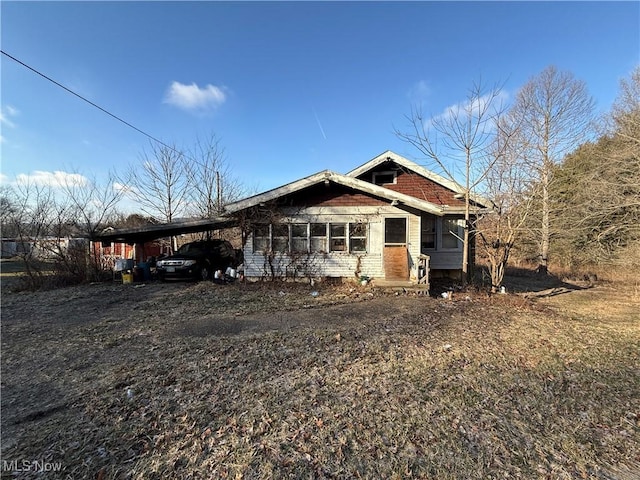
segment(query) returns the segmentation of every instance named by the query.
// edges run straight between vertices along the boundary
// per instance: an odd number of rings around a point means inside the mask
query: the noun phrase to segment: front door
[[[384,219],[384,258],[385,280],[409,280],[409,263],[407,247],[407,217],[389,217]]]

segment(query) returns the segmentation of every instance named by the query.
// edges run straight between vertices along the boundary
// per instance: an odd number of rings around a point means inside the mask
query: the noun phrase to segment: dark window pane
[[[254,235],[257,236],[264,237],[268,237],[269,235],[269,225],[259,225],[261,226],[257,226],[254,230]]]
[[[311,240],[311,251],[314,252],[327,252],[327,241],[326,237],[312,237]]]
[[[365,237],[366,235],[366,224],[364,223],[351,223],[350,226],[350,236],[353,237]]]
[[[268,250],[269,242],[269,238],[267,237],[254,237],[254,252],[263,252]]]
[[[443,221],[442,244],[442,248],[449,249],[455,249],[459,248],[459,241],[457,237],[459,232],[457,220],[453,219],[444,219]]]
[[[406,243],[406,218],[385,218],[385,243]]]
[[[307,224],[292,224],[291,227],[292,237],[307,237]]]
[[[324,223],[312,223],[311,226],[311,236],[326,236],[327,232],[327,225]]]
[[[346,251],[346,239],[344,238],[332,238],[331,241],[331,251]]]
[[[334,224],[332,223],[330,226],[331,236],[334,237],[344,237],[346,232],[346,224],[342,223],[338,223]]]
[[[288,237],[274,237],[273,240],[273,251],[278,252],[287,252],[288,250]]]
[[[288,238],[289,232],[289,225],[285,224],[276,224],[272,226],[273,235],[274,237],[287,236]]]
[[[366,252],[366,239],[364,238],[351,238],[350,243],[352,253],[353,252]]]
[[[393,184],[395,181],[395,174],[391,172],[380,172],[378,173],[374,173],[373,176],[373,181],[376,185]]]
[[[307,243],[308,241],[306,237],[304,238],[295,237],[293,238],[292,239],[292,251],[295,252],[307,252],[308,248],[307,247]]]

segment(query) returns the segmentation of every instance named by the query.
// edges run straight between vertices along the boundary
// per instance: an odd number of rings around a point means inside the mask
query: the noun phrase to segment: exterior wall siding
[[[304,190],[281,198],[277,206],[284,216],[280,219],[284,223],[335,223],[364,222],[368,224],[366,253],[329,252],[325,253],[292,254],[276,253],[269,256],[262,252],[253,252],[253,240],[250,234],[244,250],[245,258],[245,275],[250,278],[289,277],[331,277],[356,278],[357,274],[380,279],[384,279],[384,218],[389,217],[407,217],[407,247],[409,259],[409,278],[415,282],[418,277],[419,255],[429,255],[429,268],[441,270],[460,270],[462,261],[462,248],[452,250],[442,249],[439,243],[436,249],[422,251],[421,232],[421,213],[401,206],[391,206],[388,201],[341,186],[319,184]],[[395,184],[384,184],[385,188],[426,200],[437,205],[462,206],[465,202],[454,198],[454,191],[416,174],[398,171]],[[438,243],[441,239],[442,218],[438,216]],[[370,172],[360,178],[366,181],[372,181],[372,173]]]
[[[436,241],[437,245],[436,249],[431,249],[425,250],[422,252],[430,257],[430,268],[433,270],[461,270],[462,266],[463,252],[462,246],[460,241],[460,248],[456,249],[442,249],[442,218],[436,219],[437,223],[436,230]],[[448,216],[444,218],[453,218],[460,219],[464,217],[460,216]]]
[[[298,254],[275,253],[270,256],[261,251],[253,252],[253,239],[250,233],[244,250],[245,258],[245,276],[249,278],[269,278],[272,274],[279,277],[336,277],[356,279],[356,271],[361,276],[380,279],[384,278],[383,254],[384,242],[384,220],[386,216],[408,218],[408,244],[411,266],[411,278],[417,278],[417,267],[420,250],[420,217],[399,208],[390,206],[387,202],[384,206],[318,206],[301,209],[292,208],[283,210],[282,223],[333,223],[364,222],[368,223],[367,236],[367,252],[357,253],[337,252]]]

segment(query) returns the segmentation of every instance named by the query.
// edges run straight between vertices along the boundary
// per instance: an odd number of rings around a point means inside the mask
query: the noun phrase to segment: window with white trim
[[[346,229],[347,223],[330,223],[330,251],[346,251]]]
[[[441,237],[442,245],[442,249],[461,249],[461,228],[459,224],[459,220],[450,218],[442,218],[442,233]]]
[[[254,227],[253,236],[253,252],[260,252],[272,251],[285,253],[292,252],[309,252],[316,253],[339,252],[361,253],[367,251],[367,223],[361,222],[341,222],[339,223],[301,223],[262,225]]]
[[[281,252],[285,253],[289,251],[289,225],[285,224],[272,224],[272,250],[275,252]]]
[[[291,252],[309,252],[309,246],[308,228],[309,224],[303,223],[305,224],[291,224]]]
[[[268,251],[270,248],[270,225],[261,225],[254,228],[253,237],[253,251],[256,252]]]
[[[381,186],[387,184],[397,184],[397,172],[393,171],[381,171],[379,172],[372,172],[372,180],[374,184]]]
[[[327,223],[310,223],[310,252],[319,252],[324,253],[328,251],[327,246]]]
[[[366,248],[367,244],[366,239],[366,223],[349,223],[349,248],[350,252],[355,253],[366,252]]]
[[[421,250],[432,250],[436,248],[436,216],[431,216],[423,215],[421,219]]]

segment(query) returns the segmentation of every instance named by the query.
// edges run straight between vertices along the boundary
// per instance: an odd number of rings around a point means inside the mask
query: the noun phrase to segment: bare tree
[[[185,211],[188,195],[188,177],[183,153],[175,147],[151,142],[149,151],[142,151],[139,164],[131,165],[127,173],[127,177],[118,179],[127,194],[137,202],[140,208],[145,214],[164,222],[170,222]]]
[[[62,191],[69,205],[69,222],[75,229],[75,233],[87,238],[92,239],[111,221],[115,220],[118,215],[117,207],[124,194],[124,190],[114,186],[115,178],[114,174],[110,174],[102,185],[95,178],[88,178],[82,175],[76,175],[68,176],[66,181],[61,185]],[[93,248],[86,259],[86,266],[85,275],[88,280],[99,280],[103,273],[103,267],[98,252]],[[79,248],[76,252],[70,251],[69,253],[75,253],[75,258],[64,259],[70,265],[82,262]]]
[[[525,224],[531,210],[532,198],[528,186],[528,175],[515,145],[510,143],[519,126],[508,121],[514,119],[505,119],[500,130],[501,134],[497,135],[494,150],[495,159],[487,173],[485,183],[487,196],[492,199],[494,209],[480,219],[478,230],[479,248],[480,252],[488,261],[491,280],[491,292],[495,293],[502,284],[511,252],[521,234],[521,230]]]
[[[593,125],[594,102],[588,93],[585,83],[576,79],[571,73],[558,71],[554,66],[550,66],[526,83],[518,93],[510,112],[513,117],[517,119],[520,126],[517,137],[521,144],[520,150],[526,163],[534,174],[539,188],[537,194],[540,205],[540,225],[535,234],[539,240],[539,271],[546,274],[548,267],[550,243],[552,232],[552,200],[550,196],[550,188],[553,181],[554,168],[564,157],[586,139]]]
[[[62,232],[68,234],[66,228],[68,224],[68,205],[57,200],[51,186],[43,186],[27,182],[16,182],[13,187],[4,189],[2,203],[6,207],[2,212],[2,222],[3,232],[9,232],[16,243],[15,255],[24,263],[27,287],[33,289],[38,288],[43,284],[45,276],[42,266],[43,257],[57,257],[62,251],[59,239]]]
[[[225,204],[237,200],[243,192],[241,184],[233,176],[224,151],[220,141],[214,134],[205,140],[197,139],[195,146],[190,150],[186,163],[186,170],[190,187],[189,200],[189,210],[196,216],[202,218],[212,218],[223,213]]]
[[[62,192],[68,200],[72,209],[71,217],[75,227],[84,236],[92,239],[101,229],[105,227],[107,222],[114,219],[117,215],[117,211],[120,200],[124,197],[125,190],[114,187],[115,176],[110,173],[104,183],[100,183],[94,178],[88,178],[82,175],[69,175],[62,185]]]
[[[629,79],[622,79],[620,83],[620,91],[614,103],[611,115],[614,122],[615,134],[628,141],[637,148],[640,143],[640,64],[631,73]],[[635,152],[637,156],[637,149]]]
[[[127,195],[136,201],[141,211],[146,214],[163,222],[170,222],[185,212],[188,202],[189,186],[184,154],[173,146],[151,142],[149,151],[142,152],[139,164],[131,165],[125,178],[120,178],[119,182]],[[176,239],[172,238],[172,248],[177,249]]]
[[[481,81],[473,83],[464,102],[448,109],[444,114],[427,119],[423,115],[420,108],[413,108],[409,118],[411,131],[407,133],[396,131],[396,135],[413,146],[451,180],[456,183],[459,174],[463,179],[462,189],[464,193],[465,214],[465,223],[463,233],[463,256],[462,263],[463,281],[467,281],[469,273],[469,254],[471,218],[471,211],[474,205],[474,192],[485,179],[496,157],[495,150],[495,143],[500,127],[499,118],[503,110],[501,87],[497,86],[486,90]]]

